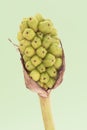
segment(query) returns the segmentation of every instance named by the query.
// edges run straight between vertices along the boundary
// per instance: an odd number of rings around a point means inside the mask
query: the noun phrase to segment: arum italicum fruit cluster
[[[54,88],[58,86],[61,82],[63,77],[64,67],[64,54],[61,42],[57,34],[57,31],[53,25],[52,21],[48,19],[44,18],[43,18],[41,14],[38,14],[33,17],[25,18],[23,19],[20,25],[20,30],[18,33],[17,37],[19,41],[19,49],[21,56],[21,60],[23,65],[25,81],[27,88],[31,89],[38,93],[40,100],[42,110],[43,118],[45,126],[45,130],[55,130],[50,109],[49,99],[50,91]]]

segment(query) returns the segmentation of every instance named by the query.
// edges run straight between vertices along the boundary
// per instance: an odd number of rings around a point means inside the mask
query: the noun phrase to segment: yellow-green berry
[[[26,47],[30,46],[30,42],[24,39],[25,40],[21,40],[20,42],[19,49],[21,54],[23,54],[26,48]]]
[[[41,73],[46,71],[46,69],[43,63],[41,63],[37,68],[37,70]]]
[[[51,22],[47,20],[48,21],[44,21],[40,22],[38,26],[39,30],[40,31],[45,34],[50,33],[52,28],[52,26]]]
[[[17,37],[18,40],[20,41],[24,39],[22,32],[18,32]]]
[[[38,82],[37,81],[38,85],[46,90],[48,89],[48,87],[46,83],[43,83],[39,81]]]
[[[31,45],[30,41],[29,41],[25,39],[21,40],[20,43],[24,44],[22,45],[26,45],[30,46]]]
[[[53,27],[52,26],[51,35],[53,36],[57,35],[57,30]]]
[[[62,65],[62,59],[60,58],[56,58],[55,64],[54,65],[56,69],[60,69],[60,68]]]
[[[62,56],[62,48],[58,46],[60,45],[58,43],[54,43],[50,46],[49,51],[49,52],[58,57]]]
[[[38,23],[38,19],[37,21],[36,17],[29,17],[28,20],[28,24],[30,28],[31,28],[36,32],[37,31]]]
[[[30,58],[25,55],[23,55],[23,58],[24,62],[27,62],[29,59]]]
[[[28,19],[26,18],[24,18],[20,25],[20,29],[22,33],[27,27],[28,29]]]
[[[41,58],[36,55],[34,55],[31,59],[32,64],[36,67],[37,66],[42,62]]]
[[[36,70],[32,70],[29,75],[30,75],[30,76],[34,81],[38,81],[40,78],[40,73]]]
[[[36,14],[35,16],[39,23],[40,22],[44,20],[44,19],[42,15],[40,14]]]
[[[49,67],[53,65],[54,65],[55,61],[55,56],[49,53],[48,53],[43,61],[43,63],[45,67]]]
[[[49,80],[49,76],[47,72],[43,72],[42,74],[41,72],[40,81],[40,82],[45,83],[47,83]]]
[[[44,58],[46,56],[47,50],[43,47],[39,47],[36,51],[36,53],[39,57]]]
[[[44,83],[43,83],[39,81],[37,82],[41,88],[42,86],[43,88]]]
[[[41,39],[37,37],[35,37],[32,42],[31,45],[32,43],[33,48],[37,49],[37,48],[41,46]]]
[[[50,78],[48,82],[46,84],[48,88],[52,88],[55,82],[55,79],[51,78]]]
[[[43,37],[43,33],[41,32],[37,32],[37,35],[42,41]]]
[[[30,60],[25,63],[25,67],[28,71],[32,71],[35,67],[34,66],[31,62]]]
[[[53,41],[53,40],[50,35],[46,34],[48,35],[45,35],[43,39],[42,46],[46,48],[47,50],[51,44]]]
[[[57,69],[56,71],[55,67],[51,66],[53,67],[49,67],[47,70],[47,74],[48,73],[50,77],[56,77],[57,75]]]
[[[33,47],[30,46],[26,48],[24,52],[27,57],[32,57],[35,53],[35,49],[34,51]]]
[[[23,37],[28,40],[32,40],[34,38],[35,34],[35,33],[32,29],[28,28],[26,28],[23,33]]]

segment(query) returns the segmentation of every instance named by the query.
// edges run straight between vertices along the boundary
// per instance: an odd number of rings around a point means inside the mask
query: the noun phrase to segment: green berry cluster
[[[30,77],[41,87],[47,90],[48,89],[53,87],[58,77],[59,72],[62,65],[62,60],[63,52],[59,38],[58,38],[56,29],[55,29],[51,20],[43,18],[44,17],[40,14],[38,14],[33,17],[25,18],[23,19],[20,25],[20,31],[19,31],[17,36],[19,43],[19,48],[24,64],[27,71]]]

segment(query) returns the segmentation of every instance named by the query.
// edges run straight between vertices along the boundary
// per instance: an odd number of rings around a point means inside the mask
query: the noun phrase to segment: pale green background
[[[8,38],[12,38],[13,42],[18,43],[16,39],[16,34],[18,30],[19,24],[22,18],[30,16],[35,14],[39,12],[48,18],[51,18],[55,26],[58,30],[59,36],[61,38],[65,52],[66,60],[66,71],[64,76],[64,80],[60,87],[53,91],[51,95],[52,107],[54,118],[56,130],[87,130],[87,57],[87,13],[86,15],[87,9],[87,4],[86,0],[59,0],[61,1],[55,0],[17,0],[11,1],[13,0],[1,0],[0,3],[0,130],[44,130],[40,109],[38,96],[34,93],[31,92],[25,88],[25,85],[22,71],[22,67],[20,61],[20,57],[18,52],[8,40]]]

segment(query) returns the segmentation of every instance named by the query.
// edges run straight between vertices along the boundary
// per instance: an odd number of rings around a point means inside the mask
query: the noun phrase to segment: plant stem
[[[46,98],[39,96],[40,100],[41,109],[43,118],[44,126],[45,126],[45,130],[55,130],[54,124],[53,120],[52,115],[50,104],[50,96],[49,96]]]

